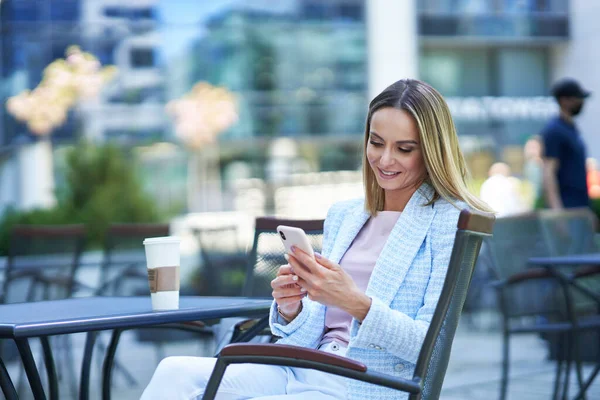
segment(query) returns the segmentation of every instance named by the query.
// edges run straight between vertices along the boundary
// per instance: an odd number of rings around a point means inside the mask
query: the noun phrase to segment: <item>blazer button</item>
[[[398,364],[394,366],[394,370],[397,372],[402,372],[404,369],[404,365],[402,364]]]

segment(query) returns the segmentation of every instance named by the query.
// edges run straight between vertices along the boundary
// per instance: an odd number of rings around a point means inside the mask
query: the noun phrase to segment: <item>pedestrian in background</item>
[[[590,95],[589,91],[584,90],[578,82],[572,79],[562,79],[552,87],[552,93],[560,108],[559,115],[550,120],[541,133],[544,145],[544,191],[547,206],[553,209],[584,207],[589,206],[589,200],[586,177],[586,146],[574,121],[575,117],[580,114],[584,104],[584,100]]]
[[[527,211],[528,207],[521,193],[521,181],[517,178],[511,175],[511,170],[508,164],[501,162],[497,162],[492,165],[488,172],[489,177],[482,185],[480,191],[480,198],[490,206],[496,212],[498,217],[521,213]]]
[[[526,183],[530,185],[529,203],[533,209],[536,203],[543,195],[543,154],[544,156],[542,139],[540,136],[536,135],[527,140],[524,146],[524,156],[523,177]]]

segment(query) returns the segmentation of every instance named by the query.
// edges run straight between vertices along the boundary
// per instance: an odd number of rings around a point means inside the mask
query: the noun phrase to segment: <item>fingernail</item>
[[[292,279],[294,281],[298,281],[298,276],[294,275]]]
[[[296,251],[296,246],[294,245],[292,247],[291,245],[291,250],[294,254]]]
[[[303,287],[301,287],[300,290],[302,292],[306,292],[306,289]]]
[[[316,252],[315,251],[315,256],[317,259],[321,259],[322,257],[322,255],[320,253]]]
[[[284,256],[285,260],[289,262],[289,258],[288,254],[284,254]]]

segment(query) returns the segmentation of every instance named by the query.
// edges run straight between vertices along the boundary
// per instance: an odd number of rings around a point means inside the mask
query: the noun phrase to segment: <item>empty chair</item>
[[[571,311],[576,324],[583,325],[588,329],[581,331],[576,331],[570,353],[578,368],[578,376],[581,385],[582,375],[580,361],[598,362],[600,358],[600,347],[598,340],[600,328],[599,314],[600,308],[598,301],[600,282],[600,265],[580,265],[578,266],[566,266],[557,270],[569,277],[571,283],[569,290]],[[539,217],[542,233],[547,245],[549,256],[568,256],[599,252],[599,247],[595,240],[598,223],[597,216],[590,208],[581,208],[558,210],[544,210],[539,213]],[[551,358],[558,359],[559,363],[572,361],[568,358],[566,360],[559,341],[551,337],[550,342]],[[568,310],[564,309],[557,320],[564,320],[569,318]],[[565,390],[568,383],[568,376],[566,376]],[[567,374],[569,369],[567,365]]]
[[[79,285],[76,279],[76,275],[79,268],[81,255],[85,244],[86,234],[84,225],[16,225],[11,230],[7,261],[3,276],[2,288],[0,294],[0,303],[13,303],[65,299],[71,297]],[[71,389],[76,394],[76,377],[68,335],[54,338],[54,351],[60,373],[65,368],[69,369]],[[0,340],[0,355],[6,361],[16,356],[17,352],[14,344],[10,341]],[[49,348],[49,338],[41,338],[42,345]],[[45,356],[45,365],[51,362]]]
[[[61,299],[71,297],[76,287],[76,275],[80,262],[81,255],[85,241],[85,228],[81,225],[43,226],[36,225],[18,225],[11,230],[10,243],[0,299],[0,303],[28,302],[32,301]]]
[[[223,226],[207,227],[194,229],[194,233],[200,246],[200,259],[202,267],[199,271],[199,275],[192,282],[195,292],[201,295],[220,296],[235,296],[240,295],[244,284],[248,254],[245,247],[240,238],[237,225],[227,225]]]
[[[500,398],[504,399],[507,395],[510,363],[510,335],[536,332],[538,333],[562,335],[566,332],[554,331],[554,326],[548,323],[561,313],[564,303],[557,296],[559,292],[558,284],[545,270],[528,268],[528,260],[532,257],[548,255],[548,251],[542,233],[537,212],[497,218],[493,237],[485,242],[489,247],[493,271],[497,278],[498,300],[502,318],[503,352]],[[558,390],[560,366],[557,366],[557,376],[555,380],[555,391]]]
[[[109,225],[105,237],[103,260],[100,269],[100,281],[96,295],[111,295],[128,296],[149,292],[145,254],[143,243],[144,238],[169,236],[169,224],[143,224],[125,223]]]

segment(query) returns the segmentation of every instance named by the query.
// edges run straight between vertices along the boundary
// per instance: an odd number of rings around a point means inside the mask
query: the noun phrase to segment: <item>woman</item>
[[[434,89],[420,80],[400,80],[388,87],[370,103],[365,130],[363,167],[365,198],[338,203],[331,208],[325,221],[323,254],[312,259],[297,249],[288,258],[289,264],[281,267],[272,283],[274,302],[271,313],[271,329],[280,339],[278,343],[314,348],[355,359],[380,372],[410,379],[427,330],[440,295],[450,257],[460,209],[467,207],[489,212],[485,204],[469,193],[465,182],[466,168],[450,113],[442,96]],[[406,397],[397,391],[312,370],[265,365],[233,365],[228,368],[220,387],[218,399],[345,399],[396,399]],[[160,363],[142,399],[193,399],[201,397],[215,362],[212,358],[170,357]]]

